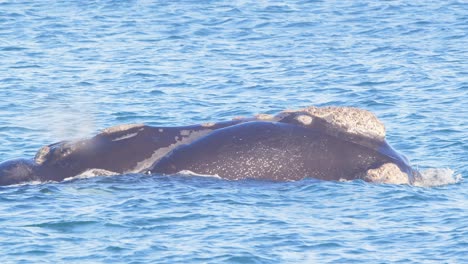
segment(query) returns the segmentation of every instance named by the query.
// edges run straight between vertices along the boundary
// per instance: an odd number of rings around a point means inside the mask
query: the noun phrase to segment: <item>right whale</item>
[[[275,116],[263,116],[251,121],[216,130],[188,144],[177,147],[150,167],[150,173],[171,174],[186,171],[203,175],[215,175],[228,180],[249,179],[257,179],[279,181],[300,180],[306,178],[314,178],[324,180],[348,180],[361,179],[368,182],[399,184],[412,184],[420,174],[412,169],[407,159],[392,149],[385,139],[385,127],[371,112],[355,108],[345,107],[311,107],[294,111],[285,111]]]
[[[0,164],[0,186],[33,182],[60,181],[78,176],[116,175],[130,173],[152,173],[173,174],[183,171],[191,171],[198,174],[217,175],[225,179],[262,179],[279,181],[298,180],[305,178],[314,178],[326,180],[345,180],[362,179],[369,182],[401,184],[413,184],[420,176],[418,172],[412,169],[406,158],[392,149],[385,140],[385,127],[371,112],[351,107],[309,107],[298,110],[289,110],[281,112],[275,116],[262,114],[247,118],[239,118],[229,121],[174,127],[154,127],[141,124],[129,124],[106,128],[94,137],[68,141],[63,141],[42,147],[33,158],[23,158],[6,161]]]

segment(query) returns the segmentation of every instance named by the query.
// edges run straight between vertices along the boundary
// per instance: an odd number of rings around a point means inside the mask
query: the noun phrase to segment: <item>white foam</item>
[[[38,185],[46,183],[55,183],[54,181],[50,181],[44,182],[36,180],[35,181],[31,181],[23,182],[15,184],[9,185],[6,187],[19,187],[29,185]],[[4,187],[3,185],[2,187]]]
[[[119,175],[119,173],[106,170],[102,169],[97,169],[93,168],[95,169],[89,169],[75,176],[69,177],[64,179],[64,181],[68,181],[76,179],[83,179],[90,178],[98,176],[110,176]]]
[[[461,174],[456,174],[452,169],[446,168],[432,168],[420,171],[422,177],[417,177],[413,185],[421,187],[429,187],[440,186],[459,183],[463,180]]]
[[[217,174],[213,175],[203,174],[199,174],[189,170],[183,170],[177,173],[180,174],[181,174],[189,176],[206,177],[217,178],[221,179],[222,178],[218,175]]]

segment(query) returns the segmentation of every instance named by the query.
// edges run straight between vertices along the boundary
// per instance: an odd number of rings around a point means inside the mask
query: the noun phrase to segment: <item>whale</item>
[[[285,110],[275,115],[259,114],[252,117],[241,117],[226,121],[185,126],[163,127],[150,126],[142,124],[126,124],[107,128],[91,138],[63,141],[45,146],[38,150],[35,157],[9,160],[0,164],[0,186],[33,182],[61,181],[78,176],[118,175],[132,173],[175,175],[185,172],[201,175],[212,175],[228,180],[253,179],[279,181],[293,181],[309,178],[338,181],[359,179],[372,183],[412,184],[420,174],[412,168],[407,158],[392,148],[385,139],[385,126],[374,114],[366,110],[350,107],[317,107],[313,106],[297,110]]]

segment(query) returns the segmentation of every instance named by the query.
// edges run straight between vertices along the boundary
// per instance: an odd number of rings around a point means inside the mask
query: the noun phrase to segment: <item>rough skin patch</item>
[[[36,154],[34,158],[34,162],[39,165],[43,164],[47,161],[52,161],[52,162],[60,160],[68,156],[79,149],[85,147],[89,143],[89,139],[81,139],[74,141],[64,141],[50,145],[42,147]]]
[[[296,110],[287,110],[280,113],[274,118],[278,120],[286,116],[294,114],[308,115],[313,118],[315,117],[320,118],[330,125],[329,131],[336,131],[336,130],[353,135],[362,136],[381,141],[385,140],[385,128],[382,122],[379,121],[375,115],[368,111],[351,107],[317,107],[313,106],[307,108]]]
[[[274,120],[274,116],[267,114],[259,114],[255,115],[255,118],[259,120],[272,121]]]
[[[401,171],[397,165],[393,163],[386,163],[379,167],[380,168],[372,169],[368,170],[366,174],[363,179],[367,181],[375,183],[396,184],[409,184],[409,178],[407,174]]]
[[[201,124],[202,128],[203,127],[209,128],[215,126],[216,124],[212,122],[209,122]]]
[[[110,134],[118,132],[126,131],[131,129],[134,128],[142,127],[145,125],[143,124],[122,124],[124,125],[120,125],[107,128],[101,131],[103,132],[100,133],[105,134]]]
[[[304,125],[311,125],[313,121],[313,118],[311,116],[305,115],[298,115],[300,116],[296,116],[295,119]]]
[[[50,153],[50,148],[49,146],[45,146],[40,149],[39,150],[36,154],[34,158],[35,163],[39,165],[43,164],[47,159]]]

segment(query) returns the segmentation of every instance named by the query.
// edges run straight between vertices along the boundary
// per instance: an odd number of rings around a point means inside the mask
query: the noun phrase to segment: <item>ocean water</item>
[[[223,120],[260,113],[276,113],[284,109],[333,105],[358,107],[372,111],[386,124],[388,143],[407,156],[414,165],[425,172],[427,183],[420,187],[370,184],[361,181],[345,182],[327,182],[310,179],[296,182],[228,181],[208,177],[128,175],[74,179],[64,182],[0,187],[0,263],[417,263],[468,263],[468,195],[466,178],[468,174],[468,4],[464,1],[175,1],[25,1],[0,1],[0,160],[32,156],[42,146],[63,140],[91,136],[107,126],[128,123],[144,123],[150,125],[180,125]]]

